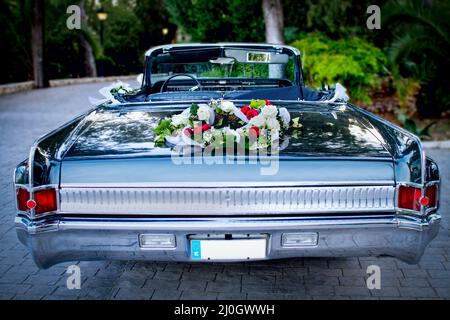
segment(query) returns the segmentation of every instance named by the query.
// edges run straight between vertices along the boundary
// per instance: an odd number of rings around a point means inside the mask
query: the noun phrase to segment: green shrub
[[[311,33],[301,36],[300,40],[293,41],[292,45],[300,50],[302,58],[303,69],[306,85],[316,88],[324,88],[337,82],[343,84],[349,92],[351,100],[359,102],[370,103],[369,93],[379,87],[380,81],[385,69],[386,58],[382,51],[361,38],[353,37],[337,40],[332,40],[318,33]]]

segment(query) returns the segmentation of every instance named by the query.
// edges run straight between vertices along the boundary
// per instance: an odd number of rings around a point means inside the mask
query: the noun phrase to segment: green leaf
[[[159,124],[153,130],[154,133],[158,135],[165,134],[170,134],[172,130],[171,129],[171,120],[167,118],[161,120]]]
[[[432,126],[436,124],[436,122],[432,122],[430,123],[426,126],[420,130],[419,135],[419,137],[431,137],[431,133],[430,130]]]
[[[164,143],[165,143],[165,136],[162,134],[156,137],[158,138],[155,139],[155,143],[159,144]]]
[[[196,116],[197,116],[197,112],[199,108],[198,104],[193,103],[191,106],[190,111],[191,115]]]
[[[252,99],[249,105],[250,108],[258,109],[264,106],[265,106],[265,101],[263,100],[256,100]]]
[[[407,119],[404,125],[406,130],[407,130],[412,133],[416,135],[418,135],[418,128],[416,123],[411,119]]]

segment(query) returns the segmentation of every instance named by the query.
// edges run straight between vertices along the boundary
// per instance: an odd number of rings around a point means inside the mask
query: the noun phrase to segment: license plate
[[[194,239],[190,241],[190,255],[193,260],[232,260],[255,259],[262,259],[266,257],[267,240],[264,237],[259,239],[237,239],[225,240],[221,239],[201,240],[196,240]]]

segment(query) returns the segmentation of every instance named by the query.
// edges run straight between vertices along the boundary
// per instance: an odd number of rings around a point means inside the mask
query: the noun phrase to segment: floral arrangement
[[[232,101],[220,100],[213,100],[207,104],[194,104],[180,113],[162,119],[154,129],[156,145],[189,145],[218,148],[237,143],[242,145],[247,149],[253,150],[269,147],[274,141],[284,137],[289,130],[291,122],[298,125],[299,118],[291,119],[289,111],[285,108],[279,108],[266,100],[251,100],[250,104],[239,108]]]

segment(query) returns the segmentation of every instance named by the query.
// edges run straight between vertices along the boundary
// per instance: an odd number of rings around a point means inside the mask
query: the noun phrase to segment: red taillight
[[[400,186],[399,188],[398,199],[398,207],[400,208],[413,210],[420,211],[420,207],[421,189],[407,186]]]
[[[426,188],[426,196],[429,200],[428,206],[432,208],[432,207],[436,207],[437,203],[437,187],[436,185],[432,185]]]
[[[26,189],[22,188],[18,188],[16,192],[17,194],[17,206],[20,211],[30,211],[30,209],[35,209],[35,213],[36,215],[57,210],[57,203],[56,190],[52,188],[39,190],[34,192],[34,199],[30,199],[30,193]]]
[[[36,203],[35,214],[41,214],[47,212],[56,211],[57,209],[57,205],[56,190],[52,188],[48,189],[39,190],[34,192],[34,199]]]
[[[22,188],[18,188],[16,191],[17,201],[17,206],[20,211],[28,211],[29,209],[27,205],[27,202],[30,198],[30,194],[26,189]]]

